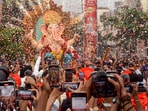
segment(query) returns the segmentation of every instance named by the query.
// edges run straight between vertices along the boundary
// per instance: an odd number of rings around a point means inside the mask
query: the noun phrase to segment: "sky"
[[[56,5],[62,5],[63,7],[63,11],[70,11],[75,13],[79,12],[77,13],[81,13],[82,11],[82,1],[84,0],[52,0],[56,3],[58,4]],[[115,1],[121,1],[119,0],[97,0],[97,7],[107,7],[111,10],[114,10],[115,9],[114,4]]]

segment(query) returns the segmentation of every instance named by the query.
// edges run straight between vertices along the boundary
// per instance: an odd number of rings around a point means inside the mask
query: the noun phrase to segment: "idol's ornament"
[[[36,24],[35,30],[36,28],[36,32],[34,35],[34,29],[31,29],[29,33],[26,34],[26,38],[29,39],[33,47],[37,50],[42,52],[41,54],[43,59],[50,58],[51,60],[55,60],[58,64],[62,58],[63,54],[64,56],[63,60],[65,64],[66,63],[70,62],[74,59],[77,59],[78,57],[78,55],[76,51],[73,47],[73,45],[76,40],[79,36],[78,34],[74,34],[74,37],[68,40],[66,39],[69,38],[64,35],[66,35],[65,32],[69,30],[65,29],[67,28],[66,24],[68,24],[64,22],[68,22],[64,19],[63,19],[65,16],[65,14],[63,18],[62,14],[59,13],[51,8],[47,10],[39,17],[39,18]],[[70,25],[70,21],[69,19],[69,23]]]

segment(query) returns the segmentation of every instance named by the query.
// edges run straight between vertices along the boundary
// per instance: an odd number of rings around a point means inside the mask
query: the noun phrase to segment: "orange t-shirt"
[[[144,110],[145,111],[146,111],[147,101],[147,97],[145,92],[141,92],[143,93],[139,93],[138,96]],[[131,100],[134,107],[136,108],[136,104],[134,100],[134,98],[131,99]]]
[[[84,74],[84,78],[87,80],[88,80],[91,74],[94,70],[92,68],[86,67],[87,68],[82,68],[78,71],[81,72],[85,73]],[[75,75],[78,77],[78,74]]]
[[[13,74],[12,72],[9,76],[13,78],[17,87],[20,87],[21,83],[21,79],[19,75],[17,74]]]
[[[121,73],[124,74],[129,74],[127,75],[131,74],[131,71],[127,69],[127,70],[122,71]]]

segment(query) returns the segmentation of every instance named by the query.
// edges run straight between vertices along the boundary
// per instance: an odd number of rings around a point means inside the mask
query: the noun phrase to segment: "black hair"
[[[71,108],[71,98],[67,98],[63,100],[61,107],[61,111],[65,111],[69,108]]]
[[[127,65],[130,67],[134,67],[134,63],[131,62]]]
[[[123,70],[121,66],[116,66],[117,75],[118,73],[120,75],[122,70]]]
[[[7,79],[8,77],[10,72],[9,71],[8,67],[4,65],[3,65],[1,66],[0,67],[0,71],[2,71],[6,76]]]
[[[31,70],[32,72],[32,66],[30,65],[24,65],[20,71],[20,76],[22,79],[25,75],[25,71],[27,70]]]
[[[27,74],[27,76],[31,76],[32,75],[32,71],[29,69],[27,69],[24,73],[25,77]]]
[[[7,79],[7,78],[6,74],[2,71],[0,69],[0,81],[6,81]]]
[[[143,75],[139,74],[137,74],[134,72],[129,75],[130,79],[130,82],[142,82],[144,78]]]

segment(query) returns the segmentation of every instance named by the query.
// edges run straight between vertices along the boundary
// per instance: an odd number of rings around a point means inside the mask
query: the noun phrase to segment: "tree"
[[[133,9],[123,8],[120,12],[116,12],[114,16],[107,17],[106,15],[102,15],[102,16],[104,19],[103,23],[106,25],[107,24],[108,24],[115,27],[118,31],[117,35],[114,38],[110,38],[117,42],[117,45],[122,46],[127,46],[124,48],[129,48],[127,47],[130,43],[131,45],[130,49],[131,48],[136,48],[136,44],[138,39],[145,40],[147,39],[148,35],[148,21],[147,23],[148,17],[148,13],[146,12],[142,12],[142,10],[134,8]]]
[[[84,52],[83,47],[83,29],[84,31],[83,27],[84,25],[83,21],[81,21],[76,24],[74,24],[72,25],[70,30],[73,31],[71,33],[71,37],[69,38],[72,38],[74,34],[74,33],[78,33],[80,37],[78,38],[74,44],[74,46],[80,56],[83,57],[83,52],[84,54],[83,50]]]
[[[24,33],[24,31],[20,29],[14,28],[6,28],[0,27],[0,56],[4,55],[7,59],[17,59],[19,57],[23,57],[24,55],[22,41]]]

